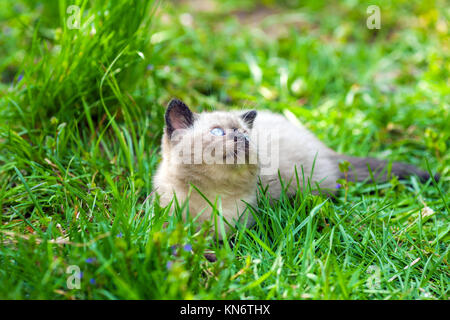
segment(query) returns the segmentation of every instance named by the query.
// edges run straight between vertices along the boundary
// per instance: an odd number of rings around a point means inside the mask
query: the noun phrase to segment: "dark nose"
[[[247,141],[248,143],[248,137],[244,134],[239,132],[235,129],[233,133],[232,134],[232,135],[234,142],[243,141]]]
[[[233,132],[233,139],[234,143],[244,143],[243,145],[246,151],[247,150],[249,149],[249,140],[248,136],[242,133],[237,132]]]

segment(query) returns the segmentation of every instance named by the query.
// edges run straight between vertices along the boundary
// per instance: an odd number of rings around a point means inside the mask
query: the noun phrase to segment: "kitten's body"
[[[360,181],[369,178],[368,163],[376,175],[382,180],[386,178],[386,173],[381,173],[387,164],[385,161],[368,158],[354,158],[338,154],[326,146],[304,127],[291,123],[283,116],[265,111],[259,111],[256,117],[256,111],[244,112],[216,112],[193,114],[180,100],[174,100],[170,103],[166,116],[166,129],[162,142],[162,161],[154,178],[154,185],[162,206],[170,204],[175,193],[180,205],[188,199],[190,216],[197,217],[199,223],[211,219],[212,207],[191,185],[195,185],[212,204],[219,198],[223,217],[232,225],[246,210],[246,203],[256,206],[257,184],[260,177],[263,188],[267,186],[272,199],[279,199],[281,188],[278,172],[288,189],[288,194],[294,194],[296,190],[295,167],[301,184],[303,177],[310,180],[311,187],[318,184],[323,191],[332,193],[336,191],[336,181],[343,176],[339,170],[339,160],[349,160],[354,165],[348,177]],[[180,134],[197,141],[201,139],[204,146],[219,139],[223,139],[223,144],[236,144],[238,140],[251,131],[251,137],[262,136],[266,139],[255,146],[250,138],[250,148],[246,149],[247,155],[257,154],[256,163],[251,163],[248,158],[244,164],[233,164],[177,163],[176,134],[178,129],[186,130]],[[262,153],[260,149],[262,142],[277,146],[277,165],[272,173],[261,174]],[[412,166],[393,162],[392,172],[402,178],[414,173],[423,179],[428,179],[428,174]],[[230,138],[226,135],[218,138],[212,135],[210,129],[219,126],[227,129],[232,128],[238,138]],[[248,215],[248,225],[253,223],[252,215]],[[237,158],[236,151],[232,157]]]
[[[336,160],[336,153],[326,146],[304,127],[294,124],[287,120],[284,116],[266,111],[259,111],[254,123],[253,130],[257,130],[257,136],[264,135],[271,139],[270,144],[274,145],[278,143],[279,153],[277,170],[273,174],[261,176],[262,186],[269,186],[268,190],[271,196],[275,199],[279,198],[281,191],[281,186],[277,171],[279,170],[280,176],[288,187],[288,192],[291,194],[295,193],[297,186],[295,174],[295,168],[297,168],[297,174],[302,184],[304,175],[305,179],[311,178],[310,182],[313,187],[317,182],[323,190],[331,190],[335,189],[336,181],[339,177],[338,163]]]

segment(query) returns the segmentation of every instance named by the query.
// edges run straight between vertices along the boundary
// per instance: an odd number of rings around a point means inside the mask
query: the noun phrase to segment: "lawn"
[[[450,84],[449,9],[445,1],[372,1],[380,10],[380,29],[369,29],[366,24],[368,3],[360,1],[237,1],[162,1],[2,0],[0,16],[0,299],[449,299],[450,280],[449,261]],[[413,176],[407,181],[345,185],[334,200],[302,189],[292,199],[284,196],[274,204],[262,196],[256,208],[250,208],[258,223],[249,230],[237,225],[234,234],[222,244],[204,230],[196,232],[194,220],[182,221],[183,205],[171,217],[168,210],[159,206],[152,189],[152,177],[160,160],[160,142],[163,130],[165,106],[173,96],[184,100],[194,111],[251,108],[293,114],[331,148],[345,154],[376,157],[410,163],[441,176],[441,180],[422,183]],[[213,249],[219,261],[211,263],[203,255]],[[77,25],[77,9],[82,20]]]

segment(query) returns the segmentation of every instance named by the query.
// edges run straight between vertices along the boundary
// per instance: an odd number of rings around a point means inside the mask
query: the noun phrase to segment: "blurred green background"
[[[295,1],[236,1],[191,0],[181,1],[133,1],[3,0],[0,10],[0,239],[8,244],[0,248],[0,298],[190,298],[283,298],[444,298],[448,291],[448,174],[450,166],[449,139],[449,100],[450,94],[449,25],[450,7],[446,1]],[[233,275],[247,265],[243,258],[264,260],[263,267],[270,271],[274,251],[288,259],[292,259],[277,242],[261,236],[266,246],[262,254],[259,250],[261,243],[218,252],[230,268],[205,266],[200,258],[187,257],[174,274],[164,269],[170,255],[159,256],[152,248],[160,243],[162,247],[183,242],[193,243],[196,236],[175,224],[165,231],[155,218],[165,212],[147,201],[152,192],[152,176],[160,159],[158,155],[166,103],[173,97],[181,98],[196,111],[239,108],[271,109],[275,112],[291,112],[329,146],[342,153],[404,161],[442,174],[439,190],[431,185],[405,187],[394,181],[378,190],[351,187],[348,204],[328,206],[323,215],[342,215],[354,222],[363,214],[375,224],[386,223],[386,200],[391,204],[396,228],[407,228],[412,234],[401,234],[401,240],[416,247],[411,251],[390,247],[381,253],[380,264],[393,265],[401,271],[411,252],[423,255],[415,274],[402,285],[390,282],[379,292],[364,292],[356,283],[365,281],[366,273],[352,283],[356,266],[368,266],[374,259],[355,251],[348,252],[347,236],[358,242],[359,229],[350,222],[346,225],[341,248],[321,248],[314,256],[301,257],[329,276],[313,285],[310,278],[291,278],[298,270],[288,269],[280,287],[250,274],[242,281]],[[84,265],[91,256],[96,256],[98,266],[85,276],[83,290],[74,292],[64,289],[65,278],[60,275],[68,264]],[[371,30],[366,26],[368,5],[380,6],[381,28]],[[415,224],[418,213],[429,204],[434,210],[427,228]],[[80,7],[80,28],[68,28],[74,12],[67,10],[72,4]],[[86,244],[81,247],[50,245],[50,239]],[[346,215],[355,202],[363,206],[353,215]],[[331,272],[327,268],[331,251],[336,260]],[[382,229],[368,229],[387,241]],[[159,272],[146,274],[148,263]],[[198,250],[211,246],[204,238]],[[155,290],[145,291],[150,282]]]

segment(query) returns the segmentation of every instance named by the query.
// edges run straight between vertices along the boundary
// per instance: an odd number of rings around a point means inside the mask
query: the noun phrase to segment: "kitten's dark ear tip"
[[[253,123],[257,115],[257,111],[255,110],[251,110],[249,111],[244,113],[241,117],[247,125],[252,129]]]
[[[166,128],[168,135],[171,136],[174,130],[187,128],[193,124],[194,119],[194,115],[186,104],[177,98],[173,98],[169,103],[165,114]]]
[[[252,111],[248,111],[245,115],[247,115],[248,118],[252,118],[254,119],[257,115],[257,111],[255,110],[250,110]]]
[[[177,98],[172,98],[168,104],[168,106],[166,112],[167,113],[173,108],[175,107],[188,108],[186,104],[184,102]]]

